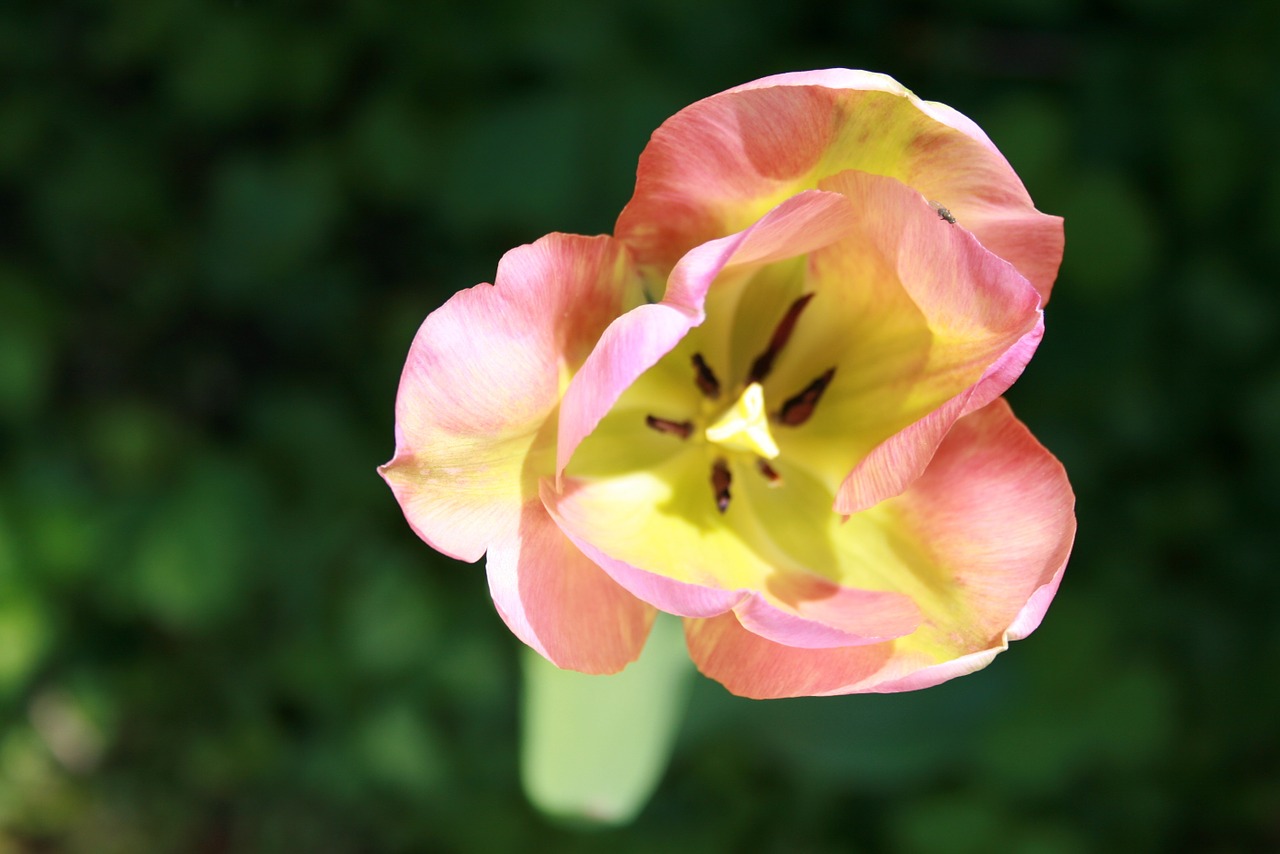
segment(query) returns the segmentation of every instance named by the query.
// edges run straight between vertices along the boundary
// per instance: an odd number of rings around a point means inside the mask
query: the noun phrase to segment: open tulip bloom
[[[1062,220],[1037,211],[1011,166],[976,125],[949,107],[920,100],[889,77],[860,71],[826,70],[768,77],[699,101],[662,124],[640,157],[636,189],[610,237],[551,234],[505,254],[493,282],[460,292],[425,319],[409,351],[396,404],[396,454],[381,470],[415,532],[436,550],[465,561],[485,560],[490,591],[501,618],[521,640],[561,669],[613,674],[637,658],[658,611],[682,617],[689,655],[700,671],[738,695],[760,698],[917,690],[978,669],[1038,625],[1059,584],[1075,533],[1073,494],[1062,467],[1015,417],[1001,396],[1024,369],[1043,335],[1043,309],[1062,256]]]

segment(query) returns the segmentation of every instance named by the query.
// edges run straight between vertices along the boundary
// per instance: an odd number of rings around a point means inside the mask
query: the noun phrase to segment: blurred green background
[[[0,10],[0,852],[801,851],[1056,852],[1280,850],[1280,573],[1275,563],[1280,414],[1276,271],[1280,266],[1280,3],[1174,0],[1002,0],[757,4],[677,0],[465,2],[9,2]],[[838,65],[880,70],[978,120],[1018,169],[1040,208],[1067,217],[1067,251],[1040,353],[1010,397],[1017,412],[1066,464],[1078,493],[1080,534],[1065,582],[1041,629],[979,674],[916,694],[753,703],[702,680],[664,785],[633,827],[584,835],[550,825],[523,802],[516,771],[517,644],[492,610],[482,569],[443,560],[414,537],[373,468],[392,454],[393,400],[403,356],[420,320],[453,291],[491,278],[501,252],[551,231],[606,233],[631,190],[637,154],[660,121],[695,99],[771,72]]]

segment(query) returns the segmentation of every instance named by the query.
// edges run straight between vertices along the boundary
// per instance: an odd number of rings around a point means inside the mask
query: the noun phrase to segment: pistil
[[[744,391],[738,401],[715,422],[706,428],[705,435],[708,441],[730,449],[751,452],[769,460],[778,457],[779,450],[770,432],[764,401],[763,387],[757,382],[752,382]]]

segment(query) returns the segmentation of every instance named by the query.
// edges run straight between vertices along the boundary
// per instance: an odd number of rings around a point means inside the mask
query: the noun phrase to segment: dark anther
[[[832,367],[813,381],[801,392],[785,401],[779,413],[779,421],[788,426],[798,426],[806,422],[811,416],[819,400],[831,381],[836,369]]]
[[[789,340],[800,315],[815,294],[809,293],[795,300],[777,326],[767,347],[756,359],[752,365],[746,383],[761,382],[771,371],[776,357]]]
[[[717,459],[712,466],[711,481],[715,497],[717,509],[722,513],[726,511],[730,501],[730,491],[731,475],[725,459]]]
[[[646,426],[661,432],[677,436],[682,439],[687,439],[693,431],[693,424],[689,421],[678,422],[650,415],[646,415]]]
[[[763,458],[757,458],[757,464],[758,470],[767,480],[770,487],[782,486],[782,479],[780,474]]]
[[[720,383],[700,353],[693,355],[692,360],[695,370],[695,382],[702,393],[708,398],[715,399],[719,397],[720,391]]]

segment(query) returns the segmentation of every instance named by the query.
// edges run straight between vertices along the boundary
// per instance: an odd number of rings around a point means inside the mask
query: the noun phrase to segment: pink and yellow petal
[[[734,610],[758,632],[781,642],[816,647],[869,643],[909,633],[919,624],[919,613],[911,600],[891,592],[845,589],[806,566],[773,542],[751,502],[735,497],[723,514],[718,510],[709,481],[710,459],[706,445],[686,447],[654,467],[608,477],[574,477],[577,460],[571,465],[558,492],[549,479],[543,483],[543,502],[563,532],[589,557],[635,596],[669,613],[691,617],[708,617]],[[744,482],[755,473],[744,467],[734,478]],[[828,516],[829,496],[820,502]]]
[[[993,251],[1015,265],[1047,299],[1060,262],[1063,245],[1061,219],[1038,213],[1011,166],[973,123],[949,107],[922,101],[885,76],[834,69],[770,77],[705,99],[687,107],[659,128],[640,158],[636,192],[618,220],[615,233],[633,247],[642,266],[668,269],[690,247],[741,229],[788,196],[819,185],[824,178],[851,169],[897,178],[930,199],[948,207],[960,223]]]
[[[1043,336],[1043,318],[1037,325],[987,369],[978,382],[924,417],[890,436],[865,455],[841,483],[834,504],[835,511],[845,515],[861,512],[888,498],[899,494],[920,477],[932,459],[940,443],[959,417],[987,406],[1012,385],[1025,367]]]
[[[1062,466],[1013,414],[1003,398],[958,420],[921,478],[891,504],[903,528],[915,532],[937,560],[950,568],[963,600],[971,607],[964,624],[974,640],[1015,628],[1020,638],[1037,625],[1065,566],[1075,536],[1074,495]],[[953,609],[944,606],[932,615],[939,626],[958,618]],[[1030,605],[1036,613],[1024,611]]]
[[[639,285],[624,248],[611,238],[554,234],[508,252],[499,264],[495,285],[480,285],[456,294],[423,322],[411,346],[402,375],[396,405],[396,454],[381,470],[414,530],[430,545],[455,558],[477,561],[490,542],[518,524],[521,504],[536,492],[537,479],[554,467],[554,424],[549,421],[568,382],[606,326],[634,297]]]
[[[490,545],[485,563],[491,594],[498,612],[514,634],[560,668],[595,674],[616,673],[639,656],[657,611],[631,595],[578,550],[552,521],[538,499],[523,504],[518,525]]]
[[[831,649],[807,649],[788,646],[768,640],[745,629],[732,612],[710,618],[685,620],[686,641],[695,664],[704,675],[719,682],[732,693],[754,699],[767,699],[852,693],[861,685],[872,682],[893,655],[893,643]]]
[[[1038,624],[1059,583],[1075,535],[1074,498],[1061,466],[1014,417],[1003,400],[958,420],[921,479],[900,496],[851,518],[836,536],[844,574],[838,581],[850,587],[890,585],[913,598],[925,618],[915,633],[883,644],[822,650],[795,648],[754,635],[731,615],[686,623],[691,654],[702,671],[734,692],[755,698],[904,690],[926,687],[985,666],[1008,642],[1028,635]]]
[[[737,695],[759,700],[809,696],[828,696],[855,693],[891,693],[925,688],[984,668],[1005,646],[986,649],[935,664],[930,659],[902,653],[891,643],[833,649],[805,649],[777,644],[747,630],[730,613],[715,618],[685,621],[686,640],[699,670]]]

